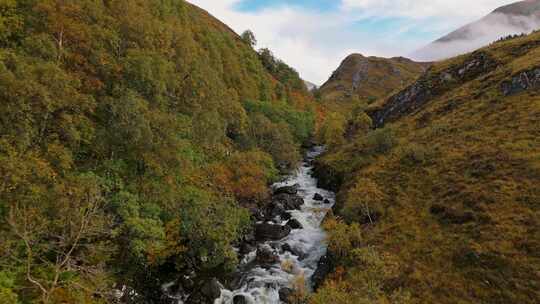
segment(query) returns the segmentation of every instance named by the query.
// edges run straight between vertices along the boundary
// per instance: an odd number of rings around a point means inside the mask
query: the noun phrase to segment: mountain
[[[189,303],[213,303],[203,287],[232,272],[239,261],[234,246],[251,228],[250,209],[267,202],[270,184],[299,162],[301,145],[309,139],[315,127],[316,105],[296,71],[268,52],[257,52],[227,26],[201,9],[182,0],[106,1],[83,0],[73,1],[46,0],[0,1],[0,266],[0,303],[178,303],[162,292],[173,281],[175,294],[190,295]]]
[[[489,44],[501,38],[512,35],[527,33],[540,28],[540,0],[525,0],[501,7],[479,20],[463,27],[437,40],[412,54],[411,58],[422,61],[435,61],[452,57],[469,52]]]
[[[323,100],[339,100],[350,99],[353,95],[357,95],[361,99],[372,101],[379,98],[384,97],[396,90],[405,86],[413,81],[426,70],[428,65],[424,63],[418,63],[403,57],[392,58],[366,57],[360,54],[353,54],[345,58],[339,67],[331,76],[327,82],[320,87],[319,91]]]
[[[324,263],[335,267],[335,272],[317,292],[312,303],[321,304],[333,299],[342,299],[341,303],[538,303],[540,296],[540,77],[540,31],[529,35],[503,40],[473,53],[436,63],[415,82],[340,127],[334,127],[344,139],[330,142],[327,154],[316,162],[316,176],[320,177],[321,184],[337,191],[336,217],[327,219],[326,225],[329,235],[330,260]],[[336,122],[325,122],[324,126],[335,126]]]
[[[312,91],[318,89],[318,86],[317,85],[313,83],[308,81],[304,81],[306,86],[308,90],[308,91]]]

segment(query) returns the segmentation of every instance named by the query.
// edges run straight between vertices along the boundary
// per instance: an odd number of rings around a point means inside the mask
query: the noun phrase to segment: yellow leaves
[[[340,258],[346,258],[350,253],[353,249],[361,245],[362,237],[362,233],[359,225],[357,224],[348,225],[342,221],[333,217],[324,222],[324,227],[328,234],[327,241],[329,248],[332,253],[336,255]]]
[[[148,257],[150,264],[156,264],[163,260],[173,256],[178,256],[182,254],[188,250],[188,249],[183,243],[185,239],[181,234],[181,218],[176,218],[168,222],[165,226],[165,235],[166,239],[163,248],[153,248],[148,252]]]
[[[73,162],[71,151],[59,143],[55,142],[50,144],[47,146],[48,152],[51,162],[55,165],[57,169],[63,171],[71,169]]]
[[[348,200],[357,201],[357,202],[362,201],[372,202],[376,203],[381,201],[386,195],[381,191],[379,187],[375,182],[370,179],[366,178],[360,178],[355,184],[355,186],[349,191],[348,196]]]
[[[257,151],[236,153],[229,158],[227,162],[223,163],[215,163],[208,168],[208,173],[214,184],[220,191],[234,195],[240,202],[259,202],[267,198],[269,194],[268,189],[268,184],[273,176],[273,164],[271,159],[264,153]]]
[[[347,122],[344,116],[338,113],[330,113],[326,118],[319,131],[318,137],[320,142],[325,144],[331,147],[335,147],[340,145],[344,143],[344,138],[346,127]]]
[[[385,193],[381,191],[378,185],[370,179],[366,178],[360,178],[348,192],[343,211],[343,213],[347,220],[363,223],[374,223],[380,215],[380,211],[386,197]]]

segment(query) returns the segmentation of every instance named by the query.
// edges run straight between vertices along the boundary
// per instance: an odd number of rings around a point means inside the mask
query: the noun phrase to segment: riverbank
[[[289,297],[310,292],[314,283],[312,278],[322,276],[321,271],[317,270],[327,250],[325,241],[326,234],[321,225],[324,218],[335,202],[335,197],[334,193],[317,187],[318,180],[313,177],[313,161],[324,151],[322,147],[317,147],[307,152],[307,156],[298,169],[282,182],[273,185],[273,196],[271,201],[263,210],[259,210],[253,215],[256,219],[253,235],[247,237],[238,249],[242,261],[228,289],[223,287],[219,298],[215,300],[214,304],[261,303],[268,303],[272,304],[287,303]]]

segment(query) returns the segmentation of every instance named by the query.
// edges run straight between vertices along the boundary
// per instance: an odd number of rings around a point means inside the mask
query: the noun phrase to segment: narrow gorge
[[[324,218],[334,204],[335,197],[334,193],[317,187],[317,180],[313,175],[313,160],[323,152],[323,147],[315,147],[309,151],[297,170],[283,181],[273,185],[274,193],[272,201],[263,212],[259,212],[255,229],[255,233],[238,249],[243,258],[236,275],[236,281],[232,286],[234,290],[223,289],[219,298],[213,303],[218,304],[259,303],[278,304],[284,302],[289,302],[289,298],[296,292],[310,292],[304,286],[309,289],[323,280],[325,274],[326,234],[321,226]]]

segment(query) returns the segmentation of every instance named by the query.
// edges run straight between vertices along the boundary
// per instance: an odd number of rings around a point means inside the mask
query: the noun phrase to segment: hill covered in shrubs
[[[0,2],[0,246],[0,303],[111,303],[117,299],[117,289],[123,289],[124,302],[155,303],[164,299],[161,285],[186,275],[193,277],[197,291],[209,274],[224,275],[237,264],[232,245],[242,237],[250,223],[249,207],[258,205],[268,197],[268,186],[278,175],[295,165],[300,156],[300,145],[309,138],[315,127],[317,108],[296,72],[266,51],[259,53],[226,26],[201,9],[181,0],[107,1],[9,0]]]
[[[331,146],[329,151],[317,164],[317,173],[324,185],[339,191],[335,217],[325,221],[330,234],[329,245],[336,271],[318,291],[310,303],[537,303],[540,298],[540,208],[540,32],[530,35],[502,41],[472,53],[435,64],[413,84],[378,105],[360,107],[347,119],[328,120],[321,129],[334,135],[321,137]]]

